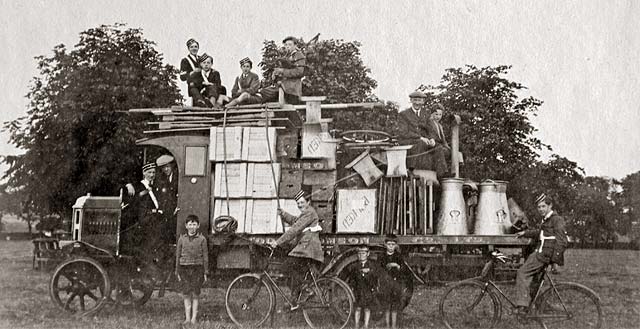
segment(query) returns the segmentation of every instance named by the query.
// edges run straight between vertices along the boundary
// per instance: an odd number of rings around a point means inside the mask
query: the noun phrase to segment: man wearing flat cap
[[[236,78],[231,93],[233,100],[226,106],[229,107],[242,104],[251,104],[260,103],[261,99],[256,95],[260,86],[259,76],[251,71],[253,62],[247,57],[240,61],[241,71],[241,75]]]
[[[285,51],[284,57],[279,60],[279,66],[275,68],[272,74],[272,78],[276,83],[276,85],[263,88],[258,91],[258,95],[263,103],[277,101],[279,88],[282,87],[285,94],[285,98],[288,103],[298,103],[300,95],[302,96],[302,79],[304,76],[306,64],[306,57],[303,52],[298,49],[295,44],[296,38],[289,36],[284,39],[283,43]]]
[[[435,171],[440,175],[445,173],[443,172],[438,173],[434,164],[434,156],[436,144],[429,126],[429,122],[431,113],[424,106],[427,96],[423,93],[419,91],[415,91],[409,94],[410,101],[412,105],[399,113],[399,124],[400,132],[399,141],[405,145],[414,145],[407,153],[407,166],[416,175],[421,176],[421,172],[426,170]]]
[[[173,157],[169,155],[163,155],[156,159],[156,164],[160,171],[154,183],[154,191],[159,203],[159,209],[162,211],[164,222],[163,236],[167,244],[176,244],[176,216],[179,209],[177,208],[178,188],[178,178],[175,172],[175,162]]]
[[[521,314],[526,313],[529,305],[532,291],[537,290],[537,285],[539,282],[536,278],[546,265],[553,264],[564,265],[564,252],[568,245],[568,241],[565,229],[565,220],[553,210],[553,200],[545,194],[541,194],[535,201],[538,212],[542,218],[542,222],[539,229],[530,229],[516,233],[516,237],[525,237],[539,240],[535,252],[529,255],[525,262],[517,271],[516,284],[516,298],[517,312]]]

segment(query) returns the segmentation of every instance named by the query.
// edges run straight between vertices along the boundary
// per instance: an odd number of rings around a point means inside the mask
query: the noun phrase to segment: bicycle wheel
[[[494,293],[490,291],[484,283],[476,281],[461,281],[453,285],[446,290],[439,304],[439,310],[442,320],[446,327],[450,329],[465,328],[492,328],[496,325],[500,318],[501,312],[501,306],[500,302]]]
[[[233,322],[240,327],[247,328],[257,327],[264,323],[272,313],[275,306],[275,295],[271,287],[267,282],[263,280],[260,274],[255,274],[249,273],[240,275],[233,280],[227,289],[225,296],[225,305],[227,313]]]
[[[301,302],[304,317],[309,326],[313,328],[337,328],[342,329],[347,325],[354,311],[353,300],[351,290],[347,284],[338,278],[332,277],[325,277],[317,280],[317,287],[312,283],[306,286],[303,291],[302,296],[309,296],[307,300]]]
[[[541,295],[536,303],[538,306],[538,311],[537,315],[541,321],[544,328],[591,329],[597,329],[602,327],[602,311],[599,297],[590,289],[582,285],[575,283],[560,283],[555,286],[556,290],[549,288]]]

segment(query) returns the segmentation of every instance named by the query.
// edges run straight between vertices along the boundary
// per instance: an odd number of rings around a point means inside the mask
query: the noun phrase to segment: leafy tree
[[[114,195],[120,183],[136,178],[139,173],[140,158],[134,150],[136,138],[140,138],[144,123],[140,116],[130,115],[125,111],[134,108],[165,107],[180,103],[181,97],[175,81],[176,69],[162,63],[162,55],[154,49],[154,43],[144,38],[141,30],[119,24],[110,26],[105,25],[82,32],[78,43],[72,50],[61,44],[53,48],[53,56],[48,57],[42,56],[36,57],[39,75],[33,78],[27,97],[30,101],[26,116],[5,124],[5,129],[11,133],[11,143],[27,152],[22,155],[5,157],[4,162],[11,166],[5,175],[10,188],[19,189],[25,193],[27,203],[32,205],[35,212],[43,215],[51,213],[67,214],[76,198],[83,194]]]
[[[511,81],[504,77],[508,72],[511,66],[502,66],[478,68],[470,64],[462,68],[451,68],[446,70],[441,82],[437,87],[441,92],[436,98],[449,111],[460,116],[462,120],[460,137],[461,149],[464,153],[464,175],[475,180],[481,180],[486,178],[512,180],[518,176],[521,172],[534,164],[538,156],[537,152],[549,147],[531,135],[536,131],[528,117],[535,114],[542,102],[532,97],[520,99],[517,93],[526,88],[520,83]]]
[[[371,72],[364,64],[360,56],[360,43],[356,41],[349,42],[339,39],[333,39],[314,41],[306,44],[300,37],[297,41],[297,46],[306,54],[307,60],[306,76],[303,80],[303,95],[312,95],[327,96],[326,103],[348,103],[363,102],[370,96],[373,89],[377,87],[377,82],[369,76]],[[276,45],[275,41],[264,41],[262,62],[259,64],[264,78],[263,85],[269,85],[273,83],[271,77],[274,68],[278,67],[278,60],[283,57],[284,49]]]
[[[628,175],[620,181],[621,191],[616,196],[615,200],[620,205],[621,219],[619,227],[619,232],[622,234],[629,234],[636,244],[640,246],[640,171]]]

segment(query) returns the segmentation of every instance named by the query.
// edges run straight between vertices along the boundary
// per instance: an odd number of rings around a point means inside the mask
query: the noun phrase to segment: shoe
[[[197,100],[195,106],[198,107],[207,107],[207,105],[204,100]]]
[[[295,304],[290,307],[290,311],[294,311],[300,308],[300,304],[296,304],[298,303]]]

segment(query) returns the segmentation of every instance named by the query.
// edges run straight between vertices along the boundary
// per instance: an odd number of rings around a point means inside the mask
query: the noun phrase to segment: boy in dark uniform
[[[201,70],[198,72],[191,72],[188,79],[189,93],[193,98],[193,105],[200,107],[219,108],[221,105],[226,91],[222,85],[220,75],[218,71],[212,69],[213,60],[212,57],[205,53],[199,59]]]
[[[398,312],[402,311],[403,305],[403,292],[412,288],[412,281],[403,258],[398,249],[397,238],[394,234],[389,234],[385,239],[385,245],[386,251],[380,256],[379,261],[380,266],[387,272],[386,280],[381,281],[381,286],[384,286],[384,297],[381,302],[385,307],[385,315],[386,327],[397,328],[397,318]]]
[[[302,77],[304,77],[306,62],[306,57],[303,52],[298,49],[295,44],[296,39],[291,36],[284,38],[283,43],[286,53],[285,57],[281,61],[281,66],[274,69],[272,76],[274,81],[277,81],[276,85],[263,88],[258,91],[258,95],[262,103],[269,102],[278,101],[278,92],[279,88],[278,83],[283,89],[286,97],[289,103],[297,103],[302,93]]]
[[[181,60],[180,67],[179,77],[181,81],[187,82],[188,96],[192,97],[191,93],[188,86],[188,78],[192,72],[197,72],[201,71],[198,60],[199,43],[195,39],[191,38],[186,43],[189,53],[186,57]]]
[[[378,288],[380,275],[382,270],[376,263],[369,260],[370,253],[367,245],[362,245],[357,247],[357,251],[358,261],[348,266],[346,272],[349,281],[352,286],[355,297],[355,328],[359,328],[361,313],[364,312],[364,328],[368,328],[371,312],[371,308],[376,305],[376,292]]]
[[[251,104],[260,103],[260,98],[256,94],[260,86],[259,76],[251,71],[252,67],[252,62],[248,57],[241,60],[240,64],[242,72],[240,76],[236,77],[232,90],[232,96],[233,100],[226,107],[230,107],[241,104]]]

